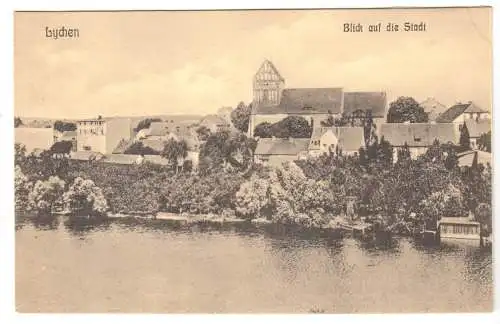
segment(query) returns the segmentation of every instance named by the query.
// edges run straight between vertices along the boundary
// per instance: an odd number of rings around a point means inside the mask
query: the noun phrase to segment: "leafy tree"
[[[242,102],[240,102],[236,108],[232,111],[230,117],[234,127],[242,132],[246,133],[248,130],[249,122],[252,109],[252,104],[251,104],[247,106]]]
[[[398,150],[398,161],[396,162],[400,163],[400,164],[409,162],[411,159],[411,155],[408,144],[405,142],[404,146]]]
[[[428,115],[415,99],[408,97],[400,97],[395,101],[391,103],[388,111],[387,120],[388,123],[402,123],[406,122],[417,123],[424,123],[428,122]]]
[[[373,120],[372,110],[368,110],[364,116],[362,120],[363,131],[364,133],[365,147],[367,147],[372,144],[378,140],[378,138],[376,134],[376,126]]]
[[[27,156],[26,151],[27,153],[26,148],[24,145],[17,143],[15,143],[14,149],[15,147],[15,152],[14,161],[16,165],[20,165],[22,166],[26,162]]]
[[[14,120],[14,127],[16,128],[22,125],[23,125],[23,123],[20,117],[15,117]]]
[[[53,128],[56,130],[60,132],[71,131],[75,131],[77,128],[75,123],[61,121],[59,120],[58,120],[54,123]]]
[[[262,138],[269,138],[273,136],[273,133],[272,124],[267,122],[264,122],[257,125],[254,130],[254,136]]]
[[[200,141],[206,141],[209,136],[210,136],[211,132],[209,128],[205,126],[200,126],[200,127],[196,129],[196,132]]]
[[[64,189],[65,184],[63,180],[56,176],[51,176],[48,180],[44,181],[38,180],[33,187],[33,190],[29,194],[29,209],[41,214],[51,213],[53,209],[54,204],[60,199]]]
[[[281,138],[310,138],[312,132],[312,128],[308,121],[304,118],[300,116],[289,116],[284,119],[272,125],[272,132],[274,137]]]
[[[323,127],[331,127],[335,126],[335,122],[336,122],[335,118],[330,111],[329,114],[326,120],[320,121],[320,125]]]
[[[143,142],[138,141],[136,142],[135,142],[129,147],[124,151],[124,154],[141,155],[159,155],[160,153],[152,148],[143,144]]]
[[[21,212],[27,211],[29,206],[28,201],[29,194],[32,189],[32,184],[29,180],[27,176],[25,176],[18,164],[15,167],[15,209],[16,213]]]
[[[168,160],[175,169],[177,174],[179,167],[183,168],[185,158],[187,157],[188,149],[187,144],[185,140],[175,141],[177,140],[171,138],[165,143],[164,148],[160,155]]]
[[[464,121],[463,125],[461,125],[460,129],[460,133],[459,146],[461,151],[466,151],[471,149],[470,141],[470,137],[468,129]]]
[[[205,143],[201,146],[200,153],[200,165],[199,167],[201,172],[210,172],[221,168],[225,170],[233,170],[235,169],[240,171],[245,170],[251,165],[253,155],[256,145],[256,141],[242,133],[231,133],[228,131],[220,131],[210,135]]]
[[[63,198],[63,203],[73,212],[77,212],[86,215],[103,215],[108,209],[108,204],[101,188],[97,187],[92,180],[86,180],[80,177],[77,177],[69,188],[67,192],[64,193]]]
[[[73,145],[74,144],[70,141],[60,141],[54,143],[49,150],[52,155],[56,157],[64,157],[69,155],[72,149]]]
[[[491,154],[491,131],[487,132],[489,133],[483,133],[477,141],[478,148],[483,151],[490,152]]]
[[[140,121],[134,129],[135,132],[138,132],[143,129],[148,129],[150,126],[152,122],[161,122],[161,119],[159,118],[147,118],[145,119]]]
[[[339,118],[335,118],[333,114],[329,111],[329,114],[326,120],[321,121],[320,124],[323,127],[334,127],[332,126],[341,127],[350,125],[351,121],[352,121],[350,117],[343,113]]]
[[[447,153],[446,156],[444,163],[445,163],[445,167],[449,170],[453,170],[457,168],[458,166],[458,157],[455,148],[449,148],[446,153]]]
[[[493,230],[492,225],[492,212],[491,205],[487,203],[480,203],[477,207],[474,214],[475,216],[476,221],[480,222],[481,224],[482,235],[487,236],[491,234]]]
[[[239,189],[235,196],[236,198],[236,211],[241,215],[246,218],[260,217],[262,211],[269,203],[268,198],[269,183],[267,179],[263,179],[259,177],[253,177],[242,184]]]

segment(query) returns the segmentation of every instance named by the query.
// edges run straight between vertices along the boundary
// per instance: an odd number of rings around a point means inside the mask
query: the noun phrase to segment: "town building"
[[[459,135],[454,123],[439,124],[421,123],[387,123],[381,125],[380,135],[393,146],[393,161],[397,162],[397,154],[398,150],[406,145],[409,147],[411,157],[414,158],[425,153],[430,146],[437,140],[442,144],[450,143],[454,144],[458,143]]]
[[[420,103],[420,105],[428,115],[428,118],[429,122],[435,122],[439,115],[446,111],[447,110],[446,106],[441,103],[434,98],[432,97],[427,98],[427,99]]]
[[[217,115],[215,115],[211,114],[213,115],[208,115],[201,119],[197,127],[205,127],[207,128],[213,133],[220,131],[223,131],[230,130],[230,122],[228,122],[224,117]]]
[[[363,118],[369,111],[376,125],[383,123],[386,117],[387,100],[385,92],[344,92],[342,87],[320,88],[285,88],[285,80],[271,61],[265,60],[253,78],[253,92],[252,111],[250,117],[248,135],[252,136],[256,126],[264,122],[275,123],[289,116],[300,116],[305,118],[313,127],[318,126],[331,115],[336,118],[343,116],[356,116]]]
[[[478,148],[477,142],[481,136],[482,135],[487,133],[491,131],[491,120],[489,119],[482,119],[478,120],[468,119],[465,122],[465,124],[469,133],[471,148],[474,150]]]
[[[308,149],[310,156],[318,156],[331,153],[340,152],[344,155],[356,155],[360,148],[365,146],[364,139],[364,131],[362,127],[317,127],[313,130]]]
[[[100,119],[87,119],[77,121],[77,151],[86,151],[99,152],[103,154],[111,154],[121,142],[130,140],[133,136],[133,130],[131,118],[102,118]]]
[[[187,145],[187,155],[185,161],[191,161],[195,171],[198,167],[199,163],[199,155],[201,144],[193,127],[187,125],[175,124],[168,122],[154,122],[149,126],[149,131],[144,133],[145,137],[139,140],[136,136],[136,142],[138,141],[142,143],[144,147],[148,147],[161,154],[167,141],[172,140],[179,141],[184,140]],[[147,158],[146,161],[150,161]]]
[[[285,139],[281,138],[260,138],[254,153],[254,162],[256,163],[273,166],[281,166],[283,162],[292,162],[301,159],[306,159],[308,155],[308,151],[310,139],[306,138],[289,138]]]
[[[458,103],[454,105],[441,114],[436,120],[437,123],[454,123],[458,129],[458,125],[463,124],[467,120],[474,120],[491,119],[491,113],[478,106],[471,101],[467,103]]]

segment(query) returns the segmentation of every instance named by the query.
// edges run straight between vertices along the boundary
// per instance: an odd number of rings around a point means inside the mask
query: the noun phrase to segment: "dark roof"
[[[324,134],[329,131],[332,131],[335,136],[337,137],[338,143],[337,145],[344,151],[358,151],[360,147],[364,146],[364,131],[362,127],[318,127],[313,130],[310,142],[309,150],[320,150],[320,144],[315,144],[316,141],[319,141]]]
[[[447,143],[449,142],[456,143],[457,139],[457,135],[455,129],[455,125],[451,123],[432,124],[424,123],[411,123],[407,124],[399,123],[384,123],[386,124],[381,124],[380,137],[382,137],[394,146],[402,146],[406,143],[411,147],[426,147],[431,146],[436,139],[441,143]]]
[[[479,121],[471,120],[466,120],[465,123],[467,127],[469,134],[470,137],[475,138],[479,137],[483,134],[485,134],[491,131],[491,120],[487,119],[480,119]]]
[[[326,114],[330,112],[334,114],[340,114],[342,111],[342,107],[343,95],[342,88],[298,88],[296,89],[284,89],[282,93],[281,100],[279,105],[259,104],[254,105],[252,112],[254,114]]]
[[[358,110],[366,111],[371,110],[374,117],[385,117],[386,113],[387,98],[385,92],[345,92],[344,97],[343,112],[349,115]]]
[[[285,110],[289,114],[299,114],[322,113],[341,113],[343,96],[342,88],[302,88],[298,89],[284,89],[281,96],[280,107]]]
[[[473,102],[468,102],[470,103],[460,103],[455,105],[451,107],[440,115],[436,120],[436,122],[441,123],[448,123],[452,122],[458,117],[465,112],[470,113],[486,113],[486,111],[472,103]]]
[[[263,138],[258,140],[257,146],[255,150],[255,155],[297,155],[301,152],[307,151],[310,139],[302,139],[292,138],[288,139],[274,138]]]

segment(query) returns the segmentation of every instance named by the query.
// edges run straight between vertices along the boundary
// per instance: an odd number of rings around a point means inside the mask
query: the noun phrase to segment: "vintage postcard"
[[[15,145],[15,304],[18,313],[323,313],[328,314],[493,312],[492,147],[492,7],[461,8],[274,10],[16,12],[14,16]]]

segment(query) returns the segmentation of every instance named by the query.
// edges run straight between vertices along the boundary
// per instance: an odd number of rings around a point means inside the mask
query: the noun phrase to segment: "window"
[[[90,151],[91,149],[91,147],[89,146],[83,146],[83,149],[86,151]]]
[[[421,140],[422,139],[418,137],[414,137],[414,141],[416,142],[420,142]]]

